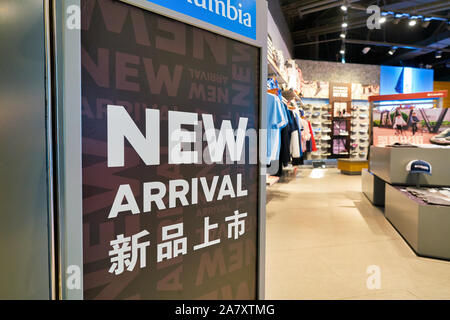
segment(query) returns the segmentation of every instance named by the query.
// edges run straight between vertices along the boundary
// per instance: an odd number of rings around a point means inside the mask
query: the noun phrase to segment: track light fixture
[[[367,54],[371,49],[371,47],[365,47],[362,51],[363,54]]]
[[[394,24],[398,24],[401,20],[408,20],[408,25],[412,27],[420,23],[423,28],[427,28],[433,20],[447,23],[448,28],[450,31],[450,24],[449,19],[441,16],[423,15],[413,15],[409,13],[389,11],[381,11],[381,17],[379,21],[381,23],[386,22],[390,16],[392,16],[391,20]]]
[[[345,42],[343,42],[341,46],[340,53],[340,54],[344,55],[345,53]]]
[[[392,47],[388,52],[389,55],[394,55],[397,49],[397,47]]]
[[[416,25],[417,23],[417,19],[414,18],[410,20],[408,24],[410,25],[408,26],[412,26],[411,27]]]

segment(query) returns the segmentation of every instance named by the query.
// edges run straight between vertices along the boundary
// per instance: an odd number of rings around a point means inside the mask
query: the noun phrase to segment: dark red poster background
[[[234,129],[238,127],[239,117],[249,118],[247,128],[258,129],[259,83],[259,49],[158,15],[117,1],[109,0],[82,0],[82,134],[84,293],[86,299],[256,299],[257,253],[258,164],[168,165],[167,146],[167,115],[169,110],[193,112],[200,114],[205,113],[213,115],[216,128],[220,128],[222,120],[231,120]],[[188,181],[195,177],[206,177],[210,182],[213,176],[229,174],[236,188],[235,178],[238,173],[243,173],[243,187],[248,190],[248,196],[239,198],[225,197],[222,201],[207,202],[199,190],[199,204],[139,214],[120,213],[116,219],[107,218],[120,184],[129,184],[142,212],[142,186],[143,182],[160,181],[167,185],[170,179],[184,179]],[[125,166],[120,168],[107,168],[107,121],[106,108],[108,104],[124,106],[141,131],[145,134],[145,108],[160,109],[161,164],[157,166],[146,166],[131,146],[126,141]],[[119,234],[130,236],[144,230],[151,232],[144,240],[150,242],[146,258],[147,266],[141,270],[138,264],[132,272],[126,271],[119,275],[107,272],[111,265],[109,254],[110,242]],[[156,258],[156,247],[161,241],[161,226],[184,222],[184,235],[188,237],[187,254],[158,264]],[[245,234],[237,240],[227,238],[227,226],[224,219],[236,210],[247,213]],[[211,239],[221,238],[221,244],[195,251],[192,247],[203,242],[203,217],[210,217],[211,223],[219,223],[219,228],[210,232]],[[247,140],[245,153],[250,153]]]

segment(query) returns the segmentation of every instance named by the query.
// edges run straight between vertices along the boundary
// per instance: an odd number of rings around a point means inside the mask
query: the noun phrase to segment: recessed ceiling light
[[[371,47],[365,47],[362,51],[363,54],[367,54],[371,49]]]
[[[442,51],[437,51],[435,57],[437,59],[443,58],[442,57]]]
[[[382,24],[386,22],[386,18],[385,17],[381,17],[379,21],[380,24]]]
[[[346,5],[342,5],[341,8],[342,11],[347,11],[348,9]]]
[[[342,27],[345,28],[349,27],[348,26],[348,25],[345,21],[343,24],[342,22]]]
[[[409,21],[409,26],[415,26],[417,24],[417,20],[415,19],[413,19]]]
[[[346,38],[346,34],[345,33],[341,33],[340,36],[341,38],[345,39]]]

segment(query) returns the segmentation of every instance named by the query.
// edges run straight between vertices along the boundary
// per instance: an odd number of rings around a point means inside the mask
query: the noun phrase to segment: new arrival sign
[[[146,0],[148,1],[201,20],[230,31],[252,39],[256,41],[256,0]]]
[[[255,299],[257,274],[258,175],[259,164],[245,160],[257,151],[249,141],[248,132],[257,132],[259,125],[260,52],[258,48],[113,0],[82,0],[81,54],[82,58],[82,150],[83,190],[83,249],[84,299]]]

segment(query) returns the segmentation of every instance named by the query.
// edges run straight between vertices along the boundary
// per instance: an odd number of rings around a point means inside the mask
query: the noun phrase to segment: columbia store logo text
[[[217,0],[185,0],[189,3],[197,6],[233,21],[237,21],[247,27],[252,27],[252,18],[250,13],[243,12],[241,3],[238,3],[237,7],[231,4],[230,0],[225,1]]]

